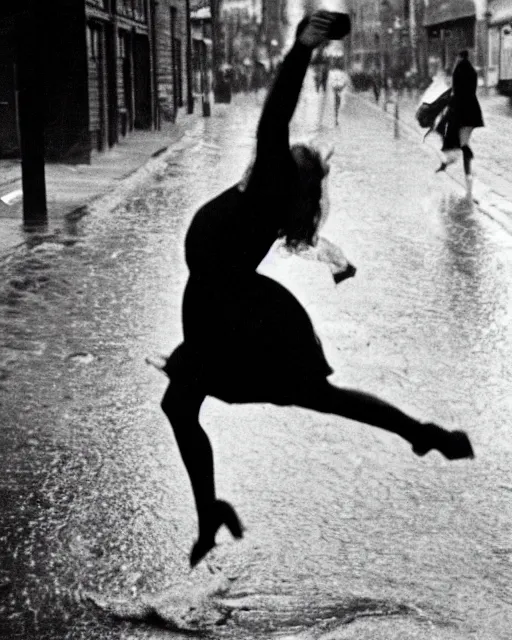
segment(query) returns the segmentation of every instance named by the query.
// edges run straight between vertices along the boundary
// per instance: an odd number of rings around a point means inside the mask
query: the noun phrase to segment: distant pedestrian
[[[317,92],[326,92],[327,88],[328,79],[329,73],[329,64],[327,59],[322,56],[320,56],[315,65],[314,70],[315,86]]]
[[[336,65],[335,67],[330,69],[328,83],[332,90],[334,99],[334,105],[335,125],[338,126],[339,122],[339,110],[345,106],[346,96],[350,83],[350,79],[347,73],[343,69]]]
[[[478,77],[477,73],[470,61],[468,51],[464,50],[459,53],[458,59],[452,77],[452,94],[446,115],[437,131],[443,136],[443,144],[442,151],[444,155],[441,163],[436,172],[445,171],[447,166],[455,161],[458,150],[462,150],[463,163],[468,195],[471,195],[472,183],[471,163],[474,156],[469,144],[474,128],[485,126],[477,96]]]
[[[326,379],[333,373],[307,313],[299,302],[284,286],[257,272],[258,266],[276,240],[281,237],[287,246],[293,249],[315,245],[326,212],[322,207],[322,189],[329,170],[327,159],[313,146],[289,143],[289,123],[294,113],[313,49],[326,42],[333,23],[333,15],[318,11],[300,23],[294,45],[285,57],[265,103],[258,126],[256,157],[244,186],[234,185],[200,208],[191,222],[185,241],[185,252],[189,273],[182,309],[184,341],[171,355],[164,368],[171,381],[161,405],[171,422],[180,452],[191,481],[198,516],[199,536],[190,553],[190,562],[193,567],[214,547],[217,531],[224,524],[236,539],[243,536],[242,525],[232,505],[216,498],[213,455],[210,442],[199,421],[200,408],[207,394],[229,403],[268,403],[297,406],[337,415],[378,427],[399,435],[412,445],[413,452],[421,456],[436,448],[449,459],[472,457],[472,448],[466,433],[451,432],[431,423],[423,424],[383,400],[361,391],[334,386]],[[351,28],[347,15],[345,34]]]
[[[374,95],[375,101],[377,104],[379,103],[382,85],[381,75],[378,69],[373,69],[370,74],[370,79],[371,85]]]

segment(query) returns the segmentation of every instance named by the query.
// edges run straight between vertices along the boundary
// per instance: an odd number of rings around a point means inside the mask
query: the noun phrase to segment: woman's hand
[[[298,36],[298,41],[302,44],[312,49],[316,48],[320,45],[328,42],[330,30],[336,19],[336,15],[331,12],[325,11],[317,11],[310,16],[307,20],[307,23]]]

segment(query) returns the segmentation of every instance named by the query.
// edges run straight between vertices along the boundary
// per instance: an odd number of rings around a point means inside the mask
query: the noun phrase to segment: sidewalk
[[[512,107],[505,96],[478,96],[484,116],[485,127],[474,131],[471,144],[475,153],[474,170],[473,201],[487,214],[497,219],[506,227],[512,229],[512,173],[510,169],[510,159],[512,155]],[[420,128],[415,119],[415,114],[418,104],[418,97],[405,94],[399,100],[399,115],[401,131],[424,146],[426,151],[439,160],[441,144],[439,136],[432,134],[422,141],[426,131]],[[464,188],[464,179],[461,163],[448,168],[447,175]],[[382,96],[380,103],[376,105],[371,94],[354,94],[363,97],[374,104],[376,108],[384,112]],[[385,112],[388,118],[395,119],[395,100],[389,103]],[[434,161],[433,172],[437,166]]]
[[[48,212],[48,226],[44,232],[55,233],[65,228],[71,213],[75,219],[87,205],[143,166],[150,158],[161,154],[177,141],[201,119],[200,110],[196,104],[195,114],[180,114],[175,124],[164,124],[161,131],[134,131],[108,151],[94,155],[90,165],[85,164],[75,165],[52,163],[46,164],[46,181]],[[0,260],[25,243],[32,233],[23,229],[22,185],[21,180],[21,164],[19,160],[0,160]]]

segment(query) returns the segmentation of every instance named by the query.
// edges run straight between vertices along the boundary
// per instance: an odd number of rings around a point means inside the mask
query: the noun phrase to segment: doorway
[[[0,139],[0,157],[6,158],[15,157],[19,157],[20,151],[18,131],[17,108],[17,94],[14,32],[12,28],[0,28]]]

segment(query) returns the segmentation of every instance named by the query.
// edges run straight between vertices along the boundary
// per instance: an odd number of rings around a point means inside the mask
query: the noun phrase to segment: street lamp
[[[485,30],[486,36],[484,49],[485,53],[485,91],[488,96],[489,90],[489,76],[490,54],[490,22],[493,14],[491,10],[488,9],[484,15],[485,19],[486,31]]]

